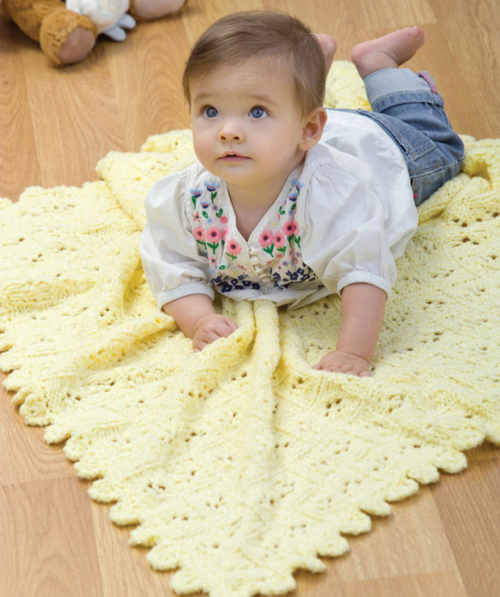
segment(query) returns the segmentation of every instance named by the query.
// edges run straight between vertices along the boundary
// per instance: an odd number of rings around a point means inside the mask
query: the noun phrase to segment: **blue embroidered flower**
[[[218,188],[220,183],[218,182],[205,182],[204,185],[207,189],[208,191],[212,193],[216,191]]]
[[[229,278],[226,276],[221,275],[214,277],[212,281],[217,288],[219,292],[224,293],[228,293],[234,290],[240,290],[249,289],[260,290],[260,284],[247,279],[249,275],[245,274],[233,278]]]
[[[217,288],[219,292],[223,293],[227,293],[231,291],[232,287],[226,280],[221,277],[223,276],[219,276],[217,277],[213,277],[213,282],[214,284]]]
[[[196,209],[196,202],[197,198],[199,198],[203,192],[203,190],[198,188],[194,188],[189,191],[189,192],[191,195],[191,197],[193,204],[194,209]]]
[[[213,181],[215,182],[205,182],[204,185],[206,188],[211,194],[211,202],[213,203],[214,200],[217,195],[217,190],[219,187],[219,182]]]
[[[288,197],[289,200],[293,202],[297,201],[299,194],[300,196],[300,191],[304,186],[304,184],[299,181],[292,179],[291,184],[292,182],[292,188],[290,193]],[[293,205],[292,210],[297,206]]]

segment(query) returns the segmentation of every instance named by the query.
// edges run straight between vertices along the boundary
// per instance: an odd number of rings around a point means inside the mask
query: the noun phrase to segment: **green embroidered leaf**
[[[221,217],[223,214],[223,210],[222,208],[217,212],[216,213],[216,217],[221,218]]]
[[[271,245],[267,247],[263,247],[263,250],[267,253],[272,257],[273,257],[274,245],[273,243],[272,245]]]
[[[208,216],[207,212],[203,211],[202,214],[207,220],[209,216]]]

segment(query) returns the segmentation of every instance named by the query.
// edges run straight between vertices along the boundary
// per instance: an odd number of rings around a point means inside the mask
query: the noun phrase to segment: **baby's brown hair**
[[[292,77],[296,93],[296,98],[304,115],[323,104],[325,90],[326,70],[325,57],[318,41],[309,28],[296,18],[277,12],[265,10],[256,10],[231,14],[213,23],[201,36],[192,49],[186,64],[183,77],[183,89],[186,100],[191,104],[190,83],[195,78],[205,76],[222,65],[239,64],[249,59],[272,59],[281,68],[288,68]]]

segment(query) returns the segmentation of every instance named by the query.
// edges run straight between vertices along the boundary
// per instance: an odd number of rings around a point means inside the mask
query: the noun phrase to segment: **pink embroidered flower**
[[[284,247],[285,243],[285,237],[281,232],[277,232],[274,236],[274,241],[275,245],[277,248],[281,248]]]
[[[198,212],[195,212],[192,217],[193,217],[194,222],[195,221],[200,222],[201,220],[200,216]]]
[[[211,257],[210,256],[209,261],[211,264],[211,265],[215,267],[217,264],[217,259],[215,257]]]
[[[241,252],[241,247],[237,241],[233,239],[231,239],[227,241],[225,246],[226,252],[232,255],[236,256],[237,255]]]
[[[228,226],[224,226],[222,230],[223,240],[226,241],[229,232],[229,228]]]
[[[228,220],[227,216],[223,215],[220,218],[221,223],[225,224],[229,221]]]
[[[295,235],[299,230],[299,225],[293,220],[288,220],[282,227],[283,232],[287,237]]]
[[[206,233],[206,237],[207,241],[212,241],[210,242],[217,243],[222,237],[222,233],[220,229],[215,227],[216,226],[213,226],[208,229]]]
[[[201,241],[205,241],[205,232],[203,228],[204,227],[199,226],[194,228],[192,233],[196,240]]]
[[[273,244],[273,235],[272,231],[268,230],[264,230],[260,235],[259,240],[260,245],[263,247],[267,247],[272,244]]]

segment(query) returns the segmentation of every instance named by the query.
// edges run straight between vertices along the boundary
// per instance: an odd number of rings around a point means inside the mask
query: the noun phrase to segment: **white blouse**
[[[243,300],[270,299],[279,305],[302,306],[327,295],[341,292],[346,285],[362,282],[378,286],[389,295],[396,278],[395,259],[402,255],[408,241],[416,229],[418,220],[408,173],[402,154],[392,139],[374,122],[361,114],[329,110],[327,123],[321,142],[307,153],[304,162],[292,172],[276,200],[246,241],[236,228],[236,219],[225,183],[210,173],[198,162],[178,173],[166,177],[154,185],[145,201],[147,221],[140,243],[140,252],[146,277],[159,306],[191,294],[205,294],[213,299],[215,290],[237,301]]]

